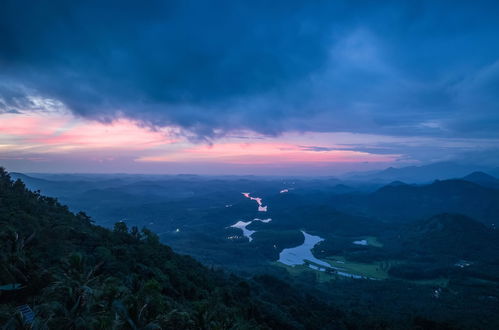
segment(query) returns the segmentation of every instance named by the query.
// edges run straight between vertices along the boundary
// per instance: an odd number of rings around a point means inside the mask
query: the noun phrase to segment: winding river
[[[315,245],[324,240],[324,239],[318,236],[314,236],[301,231],[305,238],[304,242],[302,245],[292,248],[285,249],[280,253],[278,261],[289,266],[303,265],[308,261],[314,264],[308,264],[309,268],[319,271],[324,271],[328,268],[334,269],[336,274],[343,276],[357,279],[364,278],[363,276],[356,275],[345,272],[340,268],[332,266],[328,263],[313,256],[312,251]]]
[[[252,237],[251,237],[256,231],[254,230],[250,230],[245,227],[249,226],[252,223],[256,221],[261,221],[259,222],[267,223],[271,221],[272,219],[270,218],[266,219],[262,219],[256,218],[254,220],[245,222],[246,221],[239,221],[236,223],[230,226],[230,227],[234,228],[238,228],[242,230],[243,231],[243,235],[248,238],[250,242],[252,241]]]
[[[326,271],[326,269],[334,269],[336,274],[352,278],[365,278],[362,276],[356,275],[344,272],[339,268],[332,266],[328,263],[317,258],[313,255],[312,250],[316,244],[317,244],[325,240],[318,236],[311,235],[302,230],[301,232],[304,236],[304,240],[303,244],[292,248],[288,248],[281,251],[278,262],[291,266],[302,265],[307,263],[310,268],[319,271]],[[257,231],[248,229],[247,226],[256,221],[267,223],[273,220],[269,218],[265,219],[256,218],[250,221],[242,221],[242,219],[229,227],[238,228],[242,230],[244,236],[248,238],[250,243],[252,240],[252,235]],[[253,197],[248,193],[242,193],[244,197],[254,200],[258,205],[258,212],[267,212],[267,206],[264,206],[260,197]],[[356,244],[362,245],[367,244],[366,240],[352,242]],[[279,192],[284,194],[290,190],[284,189]]]
[[[293,248],[289,248],[285,249],[280,253],[278,261],[282,263],[290,266],[301,265],[305,263],[305,260],[327,267],[331,267],[329,264],[314,257],[312,253],[312,250],[315,245],[324,240],[324,239],[318,236],[314,236],[301,231],[305,238],[304,243],[301,245]]]

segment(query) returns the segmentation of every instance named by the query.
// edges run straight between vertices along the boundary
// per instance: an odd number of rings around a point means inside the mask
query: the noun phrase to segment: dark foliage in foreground
[[[307,294],[296,291],[284,282],[270,276],[260,276],[246,280],[218,271],[208,269],[189,257],[176,254],[168,247],[160,243],[156,235],[147,229],[128,228],[124,223],[117,223],[113,231],[92,224],[90,218],[83,213],[73,214],[55,200],[27,190],[20,180],[13,182],[4,170],[0,168],[0,250],[0,286],[15,284],[16,290],[0,290],[0,322],[6,329],[23,328],[22,319],[14,307],[28,303],[36,313],[34,328],[75,329],[151,329],[158,328],[185,329],[328,328],[362,327],[361,320],[348,320],[346,315]]]

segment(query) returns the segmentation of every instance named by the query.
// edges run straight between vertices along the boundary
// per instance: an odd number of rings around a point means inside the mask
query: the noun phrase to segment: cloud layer
[[[178,126],[202,138],[211,138],[239,130],[248,130],[273,135],[288,131],[351,132],[393,135],[490,138],[499,136],[499,13],[499,7],[495,1],[389,1],[383,2],[343,1],[149,1],[143,4],[136,1],[36,1],[6,0],[0,6],[0,113],[21,112],[27,108],[43,111],[63,107],[83,117],[105,121],[126,117],[154,127]]]

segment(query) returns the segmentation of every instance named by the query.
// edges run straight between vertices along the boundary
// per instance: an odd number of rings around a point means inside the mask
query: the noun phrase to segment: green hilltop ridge
[[[448,212],[463,214],[487,225],[494,224],[497,220],[497,214],[499,214],[499,190],[494,189],[461,179],[453,179],[449,180],[436,180],[430,184],[419,185],[399,184],[393,184],[386,185],[367,195],[354,194],[337,196],[331,199],[331,205],[342,211],[353,214],[366,215],[379,219],[397,222],[410,222],[431,217],[436,214]]]
[[[463,258],[483,259],[484,260],[496,258],[499,253],[499,236],[494,230],[466,216],[458,214],[443,213],[415,223],[409,227],[405,235],[404,244],[420,251],[426,252],[433,255],[444,255],[457,256]]]
[[[265,329],[273,328],[290,329],[319,329],[328,324],[336,328],[355,327],[359,320],[348,320],[345,315],[329,305],[296,290],[274,277],[263,275],[245,279],[207,268],[190,257],[176,254],[167,246],[160,243],[157,236],[147,229],[129,228],[123,223],[117,223],[112,231],[92,224],[91,219],[83,213],[74,214],[54,199],[29,191],[20,180],[13,182],[7,172],[0,167],[0,324],[6,329],[20,329],[24,327],[22,318],[16,307],[26,305],[33,309],[35,317],[32,327],[38,329]]]

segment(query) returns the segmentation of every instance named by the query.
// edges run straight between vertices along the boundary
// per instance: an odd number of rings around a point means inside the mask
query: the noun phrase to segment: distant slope
[[[495,178],[495,177],[483,172],[479,171],[476,171],[462,178],[463,180],[475,183],[483,186],[486,187],[497,189],[499,189],[499,179]]]
[[[375,235],[380,231],[385,229],[382,223],[366,217],[353,215],[340,211],[331,205],[328,205],[328,201],[322,195],[290,193],[272,197],[269,202],[272,207],[269,213],[274,220],[264,227],[275,229],[292,229],[296,230],[301,229],[319,233],[329,233],[339,235]]]
[[[48,180],[32,177],[25,174],[14,172],[13,172],[9,174],[13,180],[18,180],[16,179],[22,180],[24,184],[32,190],[44,190],[45,195],[46,194],[50,194],[48,193],[58,185]]]
[[[466,216],[455,214],[444,213],[436,215],[424,220],[419,221],[406,228],[405,232],[402,236],[403,244],[411,249],[416,250],[423,251],[431,255],[449,255],[471,260],[486,259],[491,257],[496,258],[499,254],[499,237],[496,231]]]
[[[58,181],[35,177],[29,175],[13,172],[15,173],[9,173],[13,180],[19,179],[31,190],[35,191],[39,191],[43,194],[47,196],[60,198],[63,196],[69,196],[77,194],[93,188],[93,184],[87,181],[78,181],[74,180],[66,181]],[[100,185],[105,187],[105,183],[101,182]]]
[[[403,258],[406,262],[393,265],[389,270],[389,275],[408,280],[426,280],[442,278],[461,279],[466,278],[470,281],[475,278],[491,281],[498,281],[499,234],[496,230],[488,227],[468,217],[458,214],[443,213],[407,225],[396,236],[385,240],[386,246],[391,252],[394,259]]]
[[[381,182],[387,183],[394,181],[401,181],[409,183],[426,183],[434,181],[436,179],[449,179],[462,177],[469,173],[478,169],[483,169],[476,166],[459,164],[451,162],[439,162],[433,164],[418,166],[411,166],[398,168],[390,167],[382,171],[352,173],[346,177],[351,180]]]
[[[462,180],[437,180],[431,184],[423,185],[387,185],[370,194],[334,196],[331,197],[332,205],[345,212],[375,217],[384,221],[408,222],[429,217],[435,214],[448,212],[466,215],[488,225],[497,224],[499,220],[499,191],[470,182]]]

